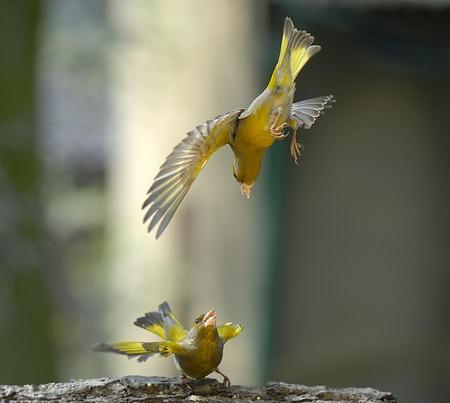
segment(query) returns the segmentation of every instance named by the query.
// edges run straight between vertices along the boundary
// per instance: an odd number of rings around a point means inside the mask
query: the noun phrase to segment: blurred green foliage
[[[39,40],[40,1],[1,1],[0,6],[0,86],[2,95],[0,99],[0,184],[1,200],[0,207],[2,219],[0,230],[1,253],[0,258],[0,274],[1,278],[0,295],[0,376],[2,383],[37,383],[55,379],[55,352],[53,347],[50,321],[51,315],[45,253],[45,233],[42,218],[42,207],[40,191],[41,169],[36,140],[36,59]]]

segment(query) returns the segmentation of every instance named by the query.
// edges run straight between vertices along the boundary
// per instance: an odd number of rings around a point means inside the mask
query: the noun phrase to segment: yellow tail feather
[[[155,354],[158,354],[163,357],[166,357],[172,354],[183,354],[184,350],[183,346],[173,341],[165,340],[167,341],[155,342],[149,342],[127,341],[112,343],[110,344],[102,343],[94,347],[94,351],[107,352],[111,352],[126,355],[130,358],[139,357],[138,361],[144,361]]]
[[[305,31],[298,31],[294,26],[290,18],[286,17],[284,25],[283,35],[277,67],[282,67],[284,63],[289,63],[293,82],[295,80],[300,71],[312,56],[320,51],[320,46],[311,44],[314,42],[314,37]]]
[[[108,344],[102,343],[94,347],[94,351],[107,352],[112,352],[120,354],[126,355],[130,358],[138,357],[138,361],[144,361],[155,354],[159,354],[163,356],[164,352],[162,351],[161,346],[162,342],[147,342],[127,341]]]

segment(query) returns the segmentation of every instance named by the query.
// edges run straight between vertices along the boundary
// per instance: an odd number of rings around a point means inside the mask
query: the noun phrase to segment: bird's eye
[[[232,174],[233,172],[233,177],[237,180],[238,180],[236,172],[234,167],[233,165]]]
[[[200,319],[198,318],[197,318],[194,323],[197,324],[201,323],[200,322]]]
[[[282,87],[279,85],[277,85],[275,91],[276,94],[278,94],[282,91]]]

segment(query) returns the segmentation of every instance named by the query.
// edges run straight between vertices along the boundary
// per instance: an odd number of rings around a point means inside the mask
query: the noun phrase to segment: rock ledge
[[[338,389],[321,386],[308,386],[274,382],[268,383],[266,387],[258,387],[232,386],[231,393],[220,383],[213,379],[205,379],[192,384],[192,390],[180,384],[177,378],[129,376],[117,379],[104,378],[81,380],[72,380],[68,382],[18,386],[0,385],[0,401],[10,402],[19,401],[76,401],[99,402],[214,402],[246,402],[257,401],[262,403],[267,402],[293,402],[376,403],[383,402],[392,403],[396,402],[396,398],[389,392],[383,392],[370,388],[348,388]]]

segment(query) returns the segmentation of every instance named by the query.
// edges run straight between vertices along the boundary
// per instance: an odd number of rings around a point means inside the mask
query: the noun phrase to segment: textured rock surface
[[[233,386],[230,392],[220,383],[212,379],[207,379],[191,384],[192,390],[184,386],[180,385],[177,378],[129,376],[118,379],[103,378],[84,380],[75,380],[64,383],[52,383],[40,385],[9,386],[0,384],[0,400],[9,402],[18,401],[79,401],[102,402],[132,402],[136,401],[157,402],[247,402],[251,401],[268,402],[286,401],[297,402],[378,402],[397,402],[392,393],[379,391],[369,388],[353,388],[335,389],[322,386],[308,386],[288,384],[279,382],[270,383],[265,387],[258,387]]]

